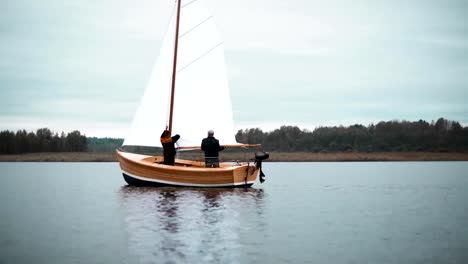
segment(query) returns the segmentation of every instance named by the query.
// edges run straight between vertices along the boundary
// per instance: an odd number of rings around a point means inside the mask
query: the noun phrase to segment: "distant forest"
[[[340,152],[344,151],[381,152],[429,151],[434,152],[468,152],[468,127],[463,127],[457,122],[441,118],[430,123],[420,120],[415,122],[405,121],[384,121],[366,126],[361,125],[324,127],[319,127],[311,131],[301,129],[295,126],[283,126],[271,132],[265,132],[257,128],[239,130],[236,135],[237,141],[243,143],[261,143],[265,151],[292,152]],[[15,132],[6,130],[0,132],[0,154],[13,154],[39,152],[111,152],[122,145],[124,139],[112,138],[106,138],[86,137],[78,131],[58,134],[53,132],[47,128],[40,128],[35,133],[22,130]]]
[[[237,142],[248,143],[261,143],[266,151],[295,152],[299,151],[310,152],[339,152],[346,151],[377,152],[434,151],[438,152],[459,151],[468,151],[468,127],[463,127],[457,122],[441,118],[431,123],[421,120],[415,122],[403,121],[384,121],[366,126],[356,124],[351,126],[318,127],[312,131],[302,130],[294,126],[284,126],[271,132],[264,132],[259,129],[248,129],[239,131],[236,136]]]
[[[63,131],[60,135],[57,133],[53,133],[49,128],[41,128],[36,131],[36,133],[24,130],[20,130],[16,132],[6,130],[0,132],[0,153],[5,154],[34,153],[32,152],[83,152],[88,150],[87,142],[87,138],[78,131],[74,131],[66,134]]]

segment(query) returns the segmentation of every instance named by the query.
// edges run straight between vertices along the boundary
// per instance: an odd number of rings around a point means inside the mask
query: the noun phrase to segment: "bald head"
[[[209,130],[208,132],[208,136],[212,136],[210,137],[214,136],[214,131],[213,130]]]

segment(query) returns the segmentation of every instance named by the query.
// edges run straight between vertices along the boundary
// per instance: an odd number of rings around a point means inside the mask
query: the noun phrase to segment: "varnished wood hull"
[[[125,180],[129,185],[172,186],[212,187],[236,187],[251,186],[255,181],[260,170],[252,163],[248,164],[233,164],[221,163],[219,168],[205,168],[204,162],[176,159],[176,166],[171,166],[162,164],[163,156],[150,156],[124,152],[117,150],[116,153]]]

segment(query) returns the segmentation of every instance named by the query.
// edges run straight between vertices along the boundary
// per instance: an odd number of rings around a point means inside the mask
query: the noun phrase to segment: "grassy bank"
[[[0,155],[0,162],[12,161],[15,162],[112,162],[116,161],[115,153],[111,152],[105,153],[83,152],[43,152],[41,153],[13,154],[14,155]]]
[[[280,152],[271,152],[269,162],[322,162],[345,161],[468,161],[468,153],[463,153],[451,152],[445,153],[423,152],[378,152],[374,153],[352,152],[322,153],[316,153],[296,152],[292,153]],[[115,153],[111,152],[106,153],[84,152],[64,152],[62,153],[34,153],[11,155],[0,155],[0,162],[5,162],[9,161],[18,162],[117,162]],[[233,160],[241,160],[252,157],[242,155],[244,154],[229,153],[221,153],[222,160],[230,161]],[[203,159],[202,153],[193,155],[184,155],[184,158]]]
[[[348,152],[326,153],[307,153],[299,152],[297,153],[275,153],[269,157],[271,161],[308,161],[312,162],[341,161],[468,161],[468,153],[459,153],[453,152],[445,153],[423,152],[377,152],[373,153],[357,152]]]

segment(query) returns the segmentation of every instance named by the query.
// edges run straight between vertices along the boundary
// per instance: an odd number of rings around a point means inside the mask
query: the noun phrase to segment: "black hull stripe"
[[[212,188],[227,187],[231,188],[248,187],[249,187],[253,185],[253,183],[242,184],[238,185],[234,185],[215,186],[217,185],[211,186],[208,185],[204,186],[192,186],[188,185],[186,186],[182,185],[178,185],[163,183],[151,181],[146,181],[138,179],[126,174],[127,173],[122,173],[124,179],[127,183],[128,184],[132,186],[142,186],[167,187],[191,187]]]

